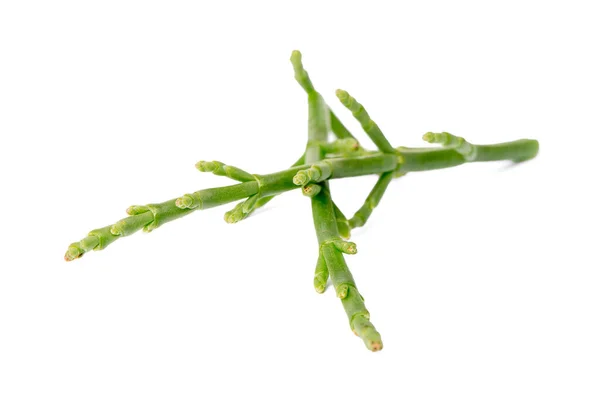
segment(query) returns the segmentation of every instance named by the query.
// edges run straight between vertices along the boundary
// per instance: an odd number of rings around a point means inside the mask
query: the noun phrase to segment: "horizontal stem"
[[[255,180],[250,182],[244,182],[239,184],[214,188],[200,190],[190,194],[186,194],[177,200],[177,204],[179,208],[200,209],[206,209],[215,207],[248,197],[257,193],[259,189],[259,183]]]
[[[237,181],[244,182],[252,181],[255,179],[251,174],[236,167],[223,164],[222,162],[216,161],[200,161],[196,163],[196,167],[199,171],[204,172],[211,172],[216,175],[221,176],[225,176]]]
[[[276,194],[272,194],[274,195],[270,195],[262,197],[258,200],[253,210],[250,211],[245,217],[249,216],[253,212],[257,209],[264,206],[277,196]],[[304,164],[304,154],[290,167],[292,168]]]
[[[477,151],[477,158],[473,161],[489,161],[510,160],[516,162],[522,162],[534,158],[537,154],[539,150],[539,143],[537,140],[527,139],[516,140],[516,141],[487,145],[476,145]]]
[[[412,148],[400,147],[396,149],[403,159],[403,161],[397,172],[412,172],[432,170],[454,167],[469,162],[458,152],[452,148]],[[488,145],[473,145],[476,150],[476,157],[471,162],[481,162],[507,160],[516,162],[520,162],[536,157],[539,147],[537,140],[525,139],[515,141]]]
[[[397,148],[398,152],[403,158],[403,162],[399,169],[403,172],[414,172],[448,168],[460,165],[465,163],[464,157],[462,156],[453,149],[447,148]]]
[[[192,209],[181,209],[176,204],[177,199],[174,199],[161,203],[150,204],[145,206],[133,206],[128,208],[127,212],[131,215],[123,219],[112,225],[90,231],[87,236],[80,241],[71,244],[68,249],[64,257],[67,262],[79,258],[89,251],[94,250],[102,250],[118,239],[132,234],[142,229],[150,231],[165,223],[184,216],[192,212]]]
[[[379,153],[375,153],[371,155],[356,157],[345,157],[326,159],[313,164],[308,168],[303,166],[293,178],[294,184],[301,186],[308,184],[310,182],[320,182],[331,179],[359,176],[373,174],[380,174],[386,172],[396,170],[401,159],[396,155]]]
[[[330,163],[332,168],[331,179],[351,177],[374,174],[378,174],[396,169],[400,160],[397,155],[379,153],[376,155],[330,159],[324,161]]]
[[[292,181],[298,172],[311,168],[311,165],[304,164],[270,174],[262,175],[254,175],[257,180],[230,186],[206,189],[167,202],[131,207],[129,213],[133,215],[124,219],[113,225],[92,231],[82,241],[73,243],[64,257],[68,260],[78,258],[89,250],[99,250],[121,237],[129,235],[142,228],[150,231],[165,223],[182,217],[197,209],[211,208],[251,196],[260,192],[260,198],[256,203],[254,208],[262,206],[275,195],[298,188]],[[447,168],[463,164],[468,161],[453,148],[409,148],[399,147],[398,152],[399,156],[374,152],[366,156],[333,158],[320,161],[327,163],[331,170],[327,179],[332,179],[382,173],[390,171],[401,173]],[[540,146],[536,140],[522,139],[510,142],[487,145],[474,145],[477,149],[476,157],[472,162],[481,162],[505,160],[521,162],[535,157]],[[338,236],[338,230],[336,225],[331,236]],[[316,229],[325,235],[329,229]],[[147,213],[142,218],[141,213]]]

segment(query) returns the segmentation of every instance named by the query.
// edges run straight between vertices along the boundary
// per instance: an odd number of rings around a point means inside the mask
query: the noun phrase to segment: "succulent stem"
[[[381,199],[393,177],[393,172],[389,171],[382,174],[380,176],[373,188],[367,197],[364,203],[361,207],[348,222],[351,228],[360,227],[364,225]]]
[[[363,106],[345,91],[339,90],[335,93],[343,105],[350,110],[379,150],[370,152],[362,148],[353,136],[332,111],[317,91],[303,66],[301,53],[295,50],[291,56],[295,79],[306,92],[308,100],[308,138],[304,154],[290,168],[263,175],[250,173],[218,161],[201,161],[196,164],[198,170],[228,177],[241,183],[234,185],[204,189],[161,203],[131,206],[127,210],[128,216],[111,225],[90,231],[81,241],[70,244],[64,256],[66,261],[72,261],[92,250],[102,250],[118,239],[142,230],[149,232],[166,223],[182,217],[193,212],[239,201],[225,216],[227,223],[235,223],[242,220],[280,194],[292,190],[302,188],[302,193],[310,198],[314,226],[318,242],[318,255],[313,282],[316,292],[324,293],[329,279],[347,315],[350,327],[364,342],[371,351],[381,350],[383,346],[380,335],[370,321],[370,316],[343,254],[356,254],[356,244],[348,241],[352,229],[364,225],[381,200],[392,179],[407,173],[453,167],[469,162],[482,162],[504,160],[520,162],[534,158],[540,147],[536,140],[526,139],[488,145],[471,144],[461,137],[445,132],[438,133],[428,132],[422,137],[425,141],[442,145],[442,148],[393,148]],[[349,220],[333,201],[328,180],[360,176],[377,173],[379,178],[362,205]],[[336,141],[329,141],[330,131],[336,137]]]
[[[526,139],[519,140],[489,145],[472,145],[475,149],[475,156],[473,160],[468,160],[454,148],[413,148],[401,147],[397,148],[398,154],[402,157],[402,161],[399,166],[396,172],[402,173],[433,170],[454,167],[469,162],[482,162],[506,160],[510,160],[514,162],[521,162],[533,158],[537,155],[539,148],[538,140]]]
[[[351,235],[351,228],[348,220],[341,210],[338,207],[334,201],[333,206],[337,224],[338,230],[340,237],[345,239],[349,239]]]
[[[395,153],[395,149],[391,145],[379,127],[371,118],[365,108],[344,90],[339,89],[335,92],[338,98],[343,105],[352,112],[353,116],[359,121],[363,129],[381,152],[388,153]]]
[[[252,181],[255,179],[253,175],[236,167],[226,165],[221,162],[217,161],[200,161],[196,163],[196,167],[199,171],[204,172],[211,172],[216,175],[221,176],[225,176],[237,181],[244,182]]]
[[[374,352],[382,347],[381,338],[368,319],[369,314],[358,291],[342,253],[356,254],[356,244],[342,240],[338,230],[338,220],[329,188],[328,182],[322,182],[332,176],[332,165],[327,161],[321,161],[324,156],[322,147],[318,144],[325,141],[330,123],[330,116],[327,108],[320,95],[316,91],[308,94],[308,141],[305,162],[312,164],[310,168],[299,172],[292,178],[295,185],[305,185],[310,182],[321,182],[322,190],[311,197],[313,220],[319,244],[319,253],[317,265],[315,272],[315,287],[318,292],[325,289],[326,283],[323,264],[325,264],[337,295],[341,299],[348,316],[351,329],[364,340],[368,348]],[[364,324],[356,327],[353,320],[358,316],[362,317],[360,321]],[[366,321],[371,329],[362,328]],[[394,156],[394,168],[398,159]],[[293,65],[297,75],[297,66]]]

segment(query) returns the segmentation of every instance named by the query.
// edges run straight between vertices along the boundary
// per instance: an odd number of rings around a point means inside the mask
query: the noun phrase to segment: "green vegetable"
[[[90,250],[102,250],[118,239],[141,230],[149,232],[165,223],[187,215],[194,211],[215,207],[243,199],[224,215],[227,223],[237,223],[281,193],[300,188],[303,194],[310,198],[314,225],[319,244],[314,279],[314,287],[318,293],[323,293],[330,281],[347,314],[351,330],[363,340],[368,349],[375,351],[381,350],[383,346],[380,335],[370,321],[370,315],[344,258],[344,254],[356,254],[356,244],[347,241],[351,230],[364,225],[382,198],[392,179],[413,172],[453,167],[464,163],[503,160],[521,162],[536,157],[539,146],[536,140],[525,139],[490,145],[476,145],[447,132],[437,133],[428,132],[422,137],[426,142],[443,145],[441,148],[394,148],[363,106],[345,91],[336,90],[337,97],[359,122],[378,150],[372,151],[364,149],[334,114],[314,87],[303,65],[300,52],[294,51],[291,57],[295,78],[308,96],[308,139],[304,154],[288,169],[264,175],[253,174],[217,161],[201,161],[196,164],[198,170],[228,177],[240,183],[234,185],[200,190],[162,203],[132,206],[127,209],[129,216],[112,225],[91,231],[83,240],[70,244],[65,255],[66,262],[78,259]],[[360,209],[349,220],[334,203],[328,182],[332,179],[352,177],[377,173],[379,178]],[[337,139],[332,141],[328,140],[331,131]]]

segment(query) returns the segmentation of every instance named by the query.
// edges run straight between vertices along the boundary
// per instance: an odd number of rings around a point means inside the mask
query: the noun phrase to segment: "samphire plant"
[[[285,170],[263,175],[249,173],[241,169],[215,161],[201,161],[196,164],[198,170],[224,176],[239,182],[233,185],[200,190],[162,203],[130,206],[126,211],[129,216],[114,224],[93,230],[83,239],[70,245],[64,257],[66,261],[75,260],[91,250],[102,250],[118,239],[142,230],[149,232],[166,223],[187,215],[197,210],[204,210],[243,199],[224,215],[227,223],[239,222],[283,192],[298,189],[310,199],[315,230],[318,241],[316,266],[314,274],[314,287],[318,293],[323,293],[330,281],[346,312],[352,331],[363,340],[368,350],[379,351],[383,346],[380,334],[371,322],[369,313],[346,262],[344,254],[356,254],[356,245],[348,241],[351,230],[363,226],[381,199],[392,180],[408,173],[453,167],[470,162],[509,160],[518,163],[535,157],[539,147],[537,140],[524,139],[489,145],[476,145],[449,133],[426,133],[422,138],[427,142],[442,146],[421,148],[393,147],[362,105],[345,91],[337,89],[336,94],[341,103],[352,113],[378,149],[374,151],[363,148],[331,110],[314,87],[302,63],[300,51],[293,51],[291,57],[296,80],[308,95],[308,139],[304,153],[291,167]],[[334,202],[328,183],[330,179],[346,178],[370,174],[378,174],[378,179],[362,206],[351,218],[347,218]]]

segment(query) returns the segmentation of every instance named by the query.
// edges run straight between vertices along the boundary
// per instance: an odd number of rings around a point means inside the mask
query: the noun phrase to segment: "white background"
[[[2,1],[0,5],[0,159],[2,190],[0,281],[0,399],[125,399],[324,398],[365,399],[600,399],[600,302],[598,180],[600,87],[599,14],[591,1],[415,2],[296,2]],[[352,235],[360,253],[347,259],[384,343],[383,351],[371,354],[351,332],[341,305],[332,290],[318,296],[311,287],[317,249],[308,200],[296,192],[285,194],[244,222],[228,226],[221,218],[227,207],[199,212],[147,234],[139,233],[69,264],[61,259],[68,245],[91,230],[123,219],[126,206],[166,200],[201,188],[229,184],[227,179],[196,172],[195,161],[216,159],[262,174],[282,169],[297,159],[306,141],[306,97],[294,80],[288,55],[299,48],[311,77],[330,105],[367,147],[372,147],[350,114],[338,104],[333,91],[343,87],[363,103],[394,145],[418,146],[423,132],[446,130],[480,144],[534,137],[542,143],[539,158],[516,167],[501,162],[409,175],[393,183],[367,226]],[[374,176],[332,182],[332,194],[347,215],[360,206],[375,180]]]

